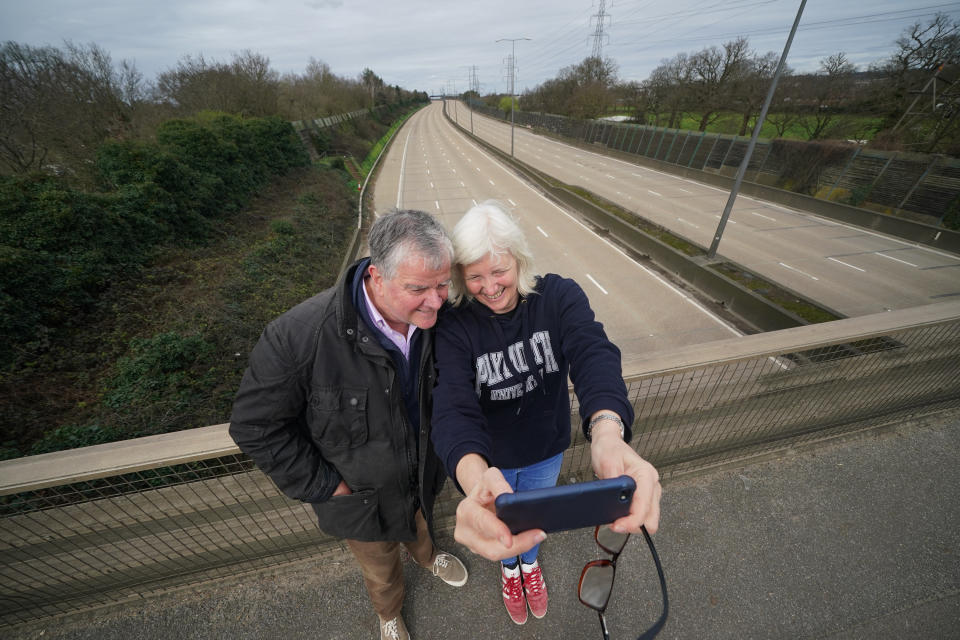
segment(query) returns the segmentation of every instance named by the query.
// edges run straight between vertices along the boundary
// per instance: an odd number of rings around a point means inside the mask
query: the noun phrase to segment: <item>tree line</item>
[[[63,47],[35,46],[6,41],[0,49],[0,174],[25,174],[36,171],[69,176],[80,183],[92,184],[97,145],[107,140],[148,138],[167,120],[192,116],[204,111],[216,111],[244,117],[278,117],[292,122],[387,105],[405,104],[429,99],[425,92],[413,92],[387,84],[368,67],[356,79],[335,75],[327,64],[311,57],[303,73],[279,73],[271,68],[269,58],[249,50],[234,54],[230,61],[211,60],[202,55],[184,56],[174,65],[149,82],[133,64],[125,60],[114,64],[109,53],[95,44],[78,45],[67,41]]]
[[[40,47],[0,42],[0,336],[0,459],[223,421],[243,367],[243,358],[267,321],[336,276],[345,237],[355,223],[356,195],[341,155],[362,158],[396,119],[429,96],[390,86],[369,68],[354,78],[339,77],[325,64],[311,58],[304,73],[280,75],[262,55],[245,50],[226,62],[188,55],[150,82],[128,61],[117,63],[97,44]],[[311,134],[312,145],[329,156],[313,165],[291,122],[362,110],[372,113]]]
[[[916,22],[904,30],[889,58],[866,69],[858,69],[841,50],[822,59],[817,73],[798,74],[788,67],[783,70],[767,119],[775,137],[792,136],[808,140],[841,139],[869,140],[877,148],[960,154],[960,104],[955,83],[960,77],[960,24],[942,13],[925,23]],[[759,53],[751,49],[747,37],[739,37],[726,43],[676,55],[663,61],[643,82],[619,82],[617,64],[613,59],[591,57],[561,70],[556,77],[522,93],[518,108],[578,118],[593,118],[612,113],[626,113],[637,123],[676,128],[688,127],[704,131],[723,117],[736,123],[735,133],[748,136],[755,124],[780,58],[776,52]],[[490,106],[499,106],[499,95],[486,98]]]

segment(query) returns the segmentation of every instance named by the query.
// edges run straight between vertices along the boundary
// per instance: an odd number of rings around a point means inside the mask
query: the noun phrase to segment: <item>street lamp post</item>
[[[797,14],[772,80],[762,108],[755,125],[753,133],[737,173],[733,187],[729,196],[707,255],[708,260],[713,260],[716,255],[717,249],[749,163],[777,85],[807,0],[801,0]]]
[[[515,70],[515,42],[519,40],[532,40],[529,38],[524,37],[522,38],[515,38],[511,39],[507,38],[497,40],[497,42],[508,41],[512,42],[512,50],[509,67],[510,79],[511,114],[511,145],[510,156],[514,157],[514,117],[515,101],[514,92]]]

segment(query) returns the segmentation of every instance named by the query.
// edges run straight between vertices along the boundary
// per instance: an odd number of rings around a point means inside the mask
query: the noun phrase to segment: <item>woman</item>
[[[467,496],[457,508],[456,539],[484,557],[501,560],[501,586],[506,608],[514,623],[524,624],[528,608],[537,619],[547,613],[547,590],[538,558],[539,543],[546,537],[541,530],[513,535],[493,513],[493,498],[506,491],[520,491],[555,485],[571,431],[568,377],[572,378],[595,472],[602,478],[628,473],[639,481],[630,516],[613,523],[621,530],[639,530],[641,523],[656,531],[660,490],[656,471],[627,445],[634,415],[621,374],[620,351],[608,340],[582,289],[573,281],[554,274],[534,277],[531,255],[522,231],[498,202],[488,201],[469,210],[451,233],[456,256],[449,296],[454,306],[443,313],[436,334],[438,384],[434,394],[432,437],[440,460]]]

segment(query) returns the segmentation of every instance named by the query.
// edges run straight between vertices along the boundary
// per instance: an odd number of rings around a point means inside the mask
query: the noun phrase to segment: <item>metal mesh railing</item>
[[[940,224],[946,214],[960,205],[960,160],[946,156],[867,150],[857,145],[828,142],[759,139],[752,156],[745,179],[761,184],[885,213],[910,212],[929,224]],[[734,176],[748,147],[749,137],[652,126],[598,121],[583,121],[561,116],[520,111],[513,114],[516,124],[540,128],[561,136],[685,167]],[[474,109],[491,117],[510,120],[502,111],[475,104]]]
[[[21,479],[32,460],[0,462],[0,625],[9,625],[86,607],[122,600],[161,589],[342,550],[341,542],[318,531],[310,506],[288,499],[242,454],[223,455],[231,445],[225,426],[215,436],[227,442],[207,459],[191,451],[176,451],[172,459],[197,461],[124,472],[121,460],[111,461],[111,445],[99,445],[101,467],[120,471],[53,486],[43,477]],[[634,445],[665,477],[813,439],[897,420],[912,414],[960,408],[960,303],[955,302],[698,345],[627,364],[632,373],[625,378],[637,414]],[[589,477],[589,449],[575,425],[573,443],[565,455],[562,482]],[[437,503],[436,516],[442,530],[450,529],[458,497],[449,483]],[[55,454],[59,466],[70,466],[70,452]]]

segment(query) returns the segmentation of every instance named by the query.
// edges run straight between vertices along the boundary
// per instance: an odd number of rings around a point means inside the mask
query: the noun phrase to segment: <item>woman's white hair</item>
[[[533,270],[533,258],[522,230],[502,204],[494,200],[487,200],[467,211],[455,227],[451,235],[454,249],[454,263],[449,294],[451,304],[458,305],[473,299],[466,287],[463,275],[463,268],[489,256],[494,257],[510,254],[517,262],[517,285],[519,293],[524,296],[533,293],[536,280]]]

